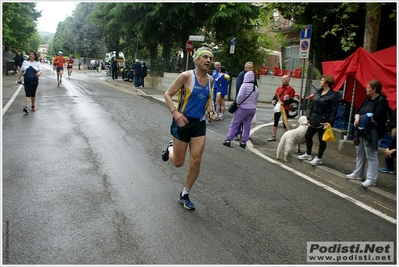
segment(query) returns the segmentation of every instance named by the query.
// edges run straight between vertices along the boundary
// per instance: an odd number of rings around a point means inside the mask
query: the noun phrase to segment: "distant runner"
[[[57,77],[58,87],[61,83],[62,85],[62,78],[64,67],[64,66],[66,62],[65,58],[61,55],[63,55],[63,52],[61,51],[59,51],[58,55],[54,60],[54,64],[56,65],[57,69]]]
[[[74,62],[73,58],[72,60],[72,55],[70,55],[67,61],[68,77],[68,79],[71,75]]]

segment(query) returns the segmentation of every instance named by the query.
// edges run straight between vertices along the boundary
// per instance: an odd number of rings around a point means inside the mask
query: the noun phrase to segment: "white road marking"
[[[257,150],[253,148],[252,142],[248,141],[247,144],[247,148],[252,152],[272,163],[277,165],[307,180],[308,181],[313,183],[334,194],[349,201],[362,208],[382,218],[396,225],[397,220],[371,207],[333,188],[321,182],[317,181],[310,177],[286,165],[263,154]],[[250,136],[257,130],[263,127],[273,125],[273,123],[269,123],[267,124],[259,125],[250,130]]]

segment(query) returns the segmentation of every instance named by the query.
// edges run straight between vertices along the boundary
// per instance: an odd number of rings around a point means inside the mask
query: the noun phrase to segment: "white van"
[[[121,52],[119,52],[119,57],[117,59],[118,63],[120,68],[123,68],[125,65],[125,58],[123,53]],[[112,63],[110,62],[112,58],[116,56],[116,51],[111,51],[113,52],[106,53],[105,56],[105,62]]]

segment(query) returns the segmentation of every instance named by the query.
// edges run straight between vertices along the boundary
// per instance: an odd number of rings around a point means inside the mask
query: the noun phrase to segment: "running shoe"
[[[370,180],[366,180],[362,183],[361,184],[362,186],[367,188],[368,187],[372,187],[376,186],[376,183],[374,181]]]
[[[189,196],[190,195],[186,194],[183,196],[182,197],[180,192],[178,199],[178,202],[183,205],[184,208],[188,210],[192,210],[195,209],[194,203],[191,202],[189,198]]]
[[[323,164],[322,159],[318,158],[318,156],[316,156],[311,162],[310,160],[310,164],[315,166],[317,165],[321,165]]]
[[[350,174],[346,175],[346,178],[350,180],[362,180],[364,179],[358,176],[353,173]]]
[[[28,106],[25,106],[23,109],[23,110],[25,113],[29,113]]]
[[[312,160],[312,156],[305,153],[305,154],[298,156],[298,158],[302,160],[306,160],[311,161]]]
[[[384,168],[380,168],[379,170],[380,172],[393,174],[396,172],[393,170],[391,170],[385,167]]]
[[[35,105],[32,105],[32,111],[36,111],[36,109]]]
[[[173,146],[173,142],[171,139],[166,145],[164,149],[162,151],[162,160],[166,162],[167,161],[169,160],[169,147],[172,147]]]

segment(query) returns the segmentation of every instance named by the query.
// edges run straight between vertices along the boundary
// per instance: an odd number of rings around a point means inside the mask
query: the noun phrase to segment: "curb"
[[[322,177],[328,177],[328,180],[351,191],[361,195],[367,196],[371,199],[381,203],[385,205],[396,212],[397,203],[396,196],[392,194],[382,190],[376,187],[365,188],[360,185],[363,181],[352,180],[348,180],[344,174],[330,168],[322,165],[318,166],[313,166],[307,161],[302,160],[289,154],[287,158],[291,163],[299,165],[308,171],[314,172]]]

